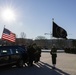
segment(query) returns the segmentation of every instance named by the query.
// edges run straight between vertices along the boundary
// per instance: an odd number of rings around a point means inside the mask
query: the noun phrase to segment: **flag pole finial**
[[[52,18],[52,21],[54,21],[54,18]]]
[[[4,25],[4,29],[5,27],[7,25]]]

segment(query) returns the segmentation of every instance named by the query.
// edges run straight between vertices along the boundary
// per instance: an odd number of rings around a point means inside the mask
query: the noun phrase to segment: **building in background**
[[[25,39],[17,38],[15,43],[10,42],[6,41],[4,41],[0,39],[0,45],[5,45],[3,44],[10,45],[26,45],[26,46],[31,44],[34,43],[35,43],[39,46],[44,49],[50,49],[51,48],[54,43],[58,49],[71,48],[69,47],[73,48],[74,47],[75,49],[76,45],[76,40],[74,39],[66,39],[68,40],[62,39],[50,39],[52,40],[48,39],[38,39],[34,40],[30,39]]]

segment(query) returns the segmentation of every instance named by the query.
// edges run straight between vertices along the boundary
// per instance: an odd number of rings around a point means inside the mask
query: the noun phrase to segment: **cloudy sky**
[[[0,0],[0,36],[1,38],[4,26],[5,24],[5,28],[9,29],[11,31],[16,34],[18,38],[22,36],[20,36],[21,32],[24,32],[26,34],[26,38],[34,39],[38,36],[43,36],[47,38],[48,39],[50,39],[50,37],[49,33],[52,33],[52,18],[54,18],[55,23],[59,24],[58,25],[66,30],[68,35],[67,38],[74,39],[76,39],[76,0]],[[46,33],[48,33],[48,35],[43,35]]]

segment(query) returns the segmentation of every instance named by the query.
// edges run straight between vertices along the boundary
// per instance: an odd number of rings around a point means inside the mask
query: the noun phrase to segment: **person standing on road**
[[[52,57],[52,61],[53,67],[51,68],[55,69],[56,63],[57,51],[56,47],[55,46],[54,44],[50,52],[50,53]]]
[[[34,56],[35,50],[33,46],[34,46],[34,44],[30,44],[32,45],[29,45],[27,49],[28,55],[28,66],[33,66]]]
[[[34,62],[37,63],[38,63],[39,60],[40,62],[41,52],[41,48],[40,47],[36,45],[35,50],[36,50],[35,54],[35,58]]]

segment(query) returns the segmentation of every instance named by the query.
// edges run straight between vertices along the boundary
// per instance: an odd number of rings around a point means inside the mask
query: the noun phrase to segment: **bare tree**
[[[21,40],[21,45],[25,45],[26,41],[25,39],[26,35],[24,32],[21,32],[21,38],[20,42]]]
[[[42,36],[38,36],[35,38],[41,40],[42,39],[46,39],[46,37]]]
[[[25,38],[26,36],[27,35],[23,32],[21,32],[21,38]]]
[[[37,41],[37,44],[43,48],[47,47],[47,38],[43,36],[37,36],[35,40],[36,43]]]

